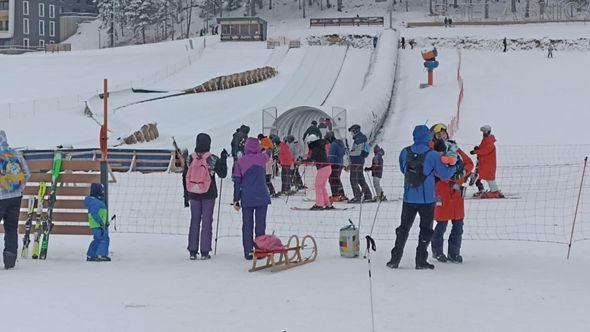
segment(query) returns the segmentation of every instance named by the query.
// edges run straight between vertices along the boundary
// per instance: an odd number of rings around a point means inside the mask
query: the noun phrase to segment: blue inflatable
[[[425,61],[424,63],[424,67],[428,70],[433,70],[439,66],[439,62],[436,60],[431,60],[429,61]]]

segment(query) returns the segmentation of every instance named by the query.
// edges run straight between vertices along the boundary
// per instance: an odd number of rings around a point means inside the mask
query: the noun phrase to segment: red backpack
[[[191,155],[192,161],[187,171],[186,178],[186,191],[197,194],[202,194],[207,193],[209,189],[211,184],[211,175],[209,171],[209,166],[206,160],[212,155],[209,151],[200,156],[193,152]]]
[[[281,242],[279,238],[274,235],[262,235],[255,238],[255,248],[261,251],[266,251],[270,252],[275,251],[279,251],[284,249],[284,247]]]

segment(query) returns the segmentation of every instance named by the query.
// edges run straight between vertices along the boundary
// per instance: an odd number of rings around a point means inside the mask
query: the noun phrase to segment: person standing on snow
[[[233,200],[236,211],[242,210],[242,237],[244,256],[246,260],[251,260],[254,247],[254,242],[253,233],[257,237],[265,234],[268,205],[271,204],[269,192],[266,183],[265,171],[267,163],[270,158],[267,152],[263,152],[259,141],[254,138],[247,138],[245,145],[245,153],[236,166],[233,175],[234,189]]]
[[[18,239],[18,221],[23,193],[26,183],[30,177],[28,165],[22,155],[9,147],[5,131],[0,129],[0,163],[1,167],[0,172],[0,221],[4,220],[4,241],[3,260],[5,269],[10,269],[14,267],[17,259]]]
[[[348,203],[360,203],[361,201],[368,202],[375,201],[364,177],[363,169],[364,169],[365,158],[368,157],[370,149],[367,138],[361,131],[360,125],[354,124],[349,129],[353,137],[353,146],[350,151],[350,181],[354,196]]]
[[[88,210],[88,222],[93,235],[93,239],[88,248],[86,261],[97,262],[111,261],[110,257],[108,257],[110,240],[108,232],[107,208],[104,199],[104,186],[99,183],[92,183],[90,189],[90,195],[84,199],[84,205]]]
[[[285,195],[291,194],[292,176],[295,160],[292,152],[289,145],[290,139],[292,137],[286,136],[283,141],[279,143],[279,162],[281,166],[281,179],[282,187],[281,193]]]
[[[215,201],[218,195],[215,177],[215,174],[221,178],[227,177],[227,160],[228,154],[225,148],[218,157],[210,152],[211,140],[210,136],[205,133],[198,133],[196,140],[196,145],[188,160],[188,166],[183,173],[183,185],[190,204],[191,216],[191,221],[189,230],[188,243],[189,258],[194,261],[197,257],[197,253],[200,248],[201,259],[205,260],[211,258],[210,254],[211,249],[213,216]]]
[[[336,139],[334,133],[331,131],[326,134],[326,140],[330,143],[328,155],[328,162],[331,167],[331,172],[329,180],[332,196],[330,196],[330,201],[333,202],[346,201],[347,199],[340,177],[342,172],[344,162],[345,148],[344,144],[341,139]]]
[[[383,168],[384,164],[383,157],[385,152],[379,145],[375,145],[373,149],[374,154],[374,158],[372,159],[372,163],[371,167],[365,168],[365,171],[371,171],[375,192],[376,200],[386,201],[387,200],[383,192],[383,190],[380,184],[383,173]]]
[[[483,135],[482,141],[479,146],[475,146],[474,149],[469,153],[472,155],[477,155],[478,161],[477,167],[478,171],[478,178],[476,182],[476,185],[479,191],[473,195],[482,198],[504,198],[504,196],[499,189],[495,180],[496,176],[496,149],[495,144],[496,140],[494,135],[491,134],[492,126],[486,125],[479,128]],[[486,180],[490,191],[484,191],[484,186],[481,180]]]
[[[435,187],[436,191],[436,200],[435,215],[436,225],[434,229],[431,246],[433,257],[438,261],[443,263],[449,261],[455,263],[462,263],[463,260],[460,254],[463,230],[464,208],[464,191],[462,185],[467,179],[474,168],[474,164],[467,154],[457,147],[456,142],[448,139],[447,127],[443,124],[439,123],[430,128],[434,135],[433,143],[435,151],[439,152],[446,155],[458,155],[457,170],[451,179],[447,180],[437,178]],[[443,252],[444,234],[450,219],[452,227],[448,240],[448,257]]]
[[[275,198],[279,196],[278,195],[275,190],[273,183],[272,184],[274,161],[273,156],[274,149],[272,140],[268,137],[267,137],[262,134],[261,133],[258,137],[262,149],[269,157],[265,166],[265,174],[266,184],[271,197]]]
[[[310,210],[319,210],[334,209],[330,201],[326,186],[331,173],[331,168],[327,161],[326,142],[324,139],[320,139],[315,135],[311,134],[307,138],[308,147],[310,152],[309,155],[309,160],[313,162],[317,169],[315,180],[315,185],[316,203]]]
[[[507,51],[507,40],[506,36],[503,40],[503,52],[506,53]]]
[[[413,133],[414,145],[405,148],[400,152],[399,159],[400,170],[404,175],[404,192],[400,226],[396,230],[395,246],[391,251],[391,260],[386,264],[388,268],[397,269],[401,260],[406,242],[412,225],[417,214],[420,214],[420,230],[415,260],[415,269],[434,269],[434,265],[427,262],[429,246],[433,232],[433,225],[435,206],[435,172],[440,179],[450,179],[456,171],[455,163],[457,159],[447,156],[442,156],[437,152],[430,149],[429,143],[432,139],[432,133],[426,125],[419,125],[414,128]]]
[[[549,44],[548,49],[548,58],[553,58],[553,52],[554,48],[552,44]]]

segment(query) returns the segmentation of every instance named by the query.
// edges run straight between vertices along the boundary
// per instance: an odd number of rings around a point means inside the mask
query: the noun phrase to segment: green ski
[[[33,218],[35,217],[37,201],[37,197],[29,197],[28,204],[28,211],[27,218],[25,224],[25,233],[23,237],[23,247],[21,251],[21,258],[28,258],[28,250],[30,242],[30,235],[32,227]]]
[[[54,154],[52,173],[52,178],[51,189],[49,197],[47,209],[46,216],[43,222],[43,237],[40,250],[39,259],[46,259],[47,255],[49,236],[52,230],[53,226],[53,210],[55,205],[56,199],[56,194],[58,181],[61,170],[62,160],[62,152],[58,151]]]

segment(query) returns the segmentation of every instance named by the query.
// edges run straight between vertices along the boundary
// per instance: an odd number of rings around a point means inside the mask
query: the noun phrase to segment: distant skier
[[[266,184],[271,197],[275,198],[279,196],[276,192],[274,186],[272,182],[273,172],[273,143],[270,138],[261,134],[258,136],[261,148],[269,157],[266,163],[265,168],[265,174]]]
[[[426,125],[419,125],[414,128],[413,133],[414,144],[400,151],[399,160],[400,169],[404,176],[404,192],[400,226],[396,230],[395,246],[391,251],[391,260],[386,264],[388,268],[397,269],[401,260],[406,242],[412,225],[417,214],[420,214],[420,230],[415,261],[417,269],[434,269],[434,265],[427,262],[428,254],[427,250],[433,233],[433,223],[435,207],[435,173],[442,179],[448,179],[452,177],[456,170],[454,165],[456,161],[453,157],[442,156],[428,146],[432,138],[432,133]]]
[[[548,56],[546,57],[550,58],[553,58],[553,52],[554,48],[552,44],[549,44],[548,49]]]
[[[503,40],[503,51],[504,53],[507,52],[507,40],[506,36]]]
[[[373,43],[373,47],[376,48],[378,43],[378,38],[377,36],[373,36],[372,39]]]
[[[495,137],[491,133],[491,126],[486,125],[479,128],[483,135],[482,141],[479,146],[474,147],[470,154],[478,156],[478,164],[477,166],[479,179],[475,182],[479,191],[474,195],[483,198],[503,198],[504,196],[499,189],[495,180],[496,172],[496,156]],[[481,180],[486,180],[490,191],[484,191],[484,187]]]
[[[443,179],[437,179],[435,186],[436,192],[436,199],[435,216],[436,224],[431,244],[432,254],[435,259],[440,262],[445,262],[462,263],[463,260],[460,254],[463,230],[464,208],[464,195],[463,184],[473,170],[474,164],[467,154],[457,147],[456,142],[449,140],[446,125],[440,123],[430,127],[434,135],[433,142],[434,149],[444,155],[451,156],[457,156],[456,171],[452,178],[447,180]],[[448,240],[448,257],[443,252],[444,234],[450,219],[452,227]]]
[[[336,139],[334,133],[330,131],[326,135],[326,139],[330,145],[328,155],[328,161],[331,167],[331,172],[329,180],[332,195],[330,197],[330,201],[333,202],[345,201],[347,200],[341,180],[341,174],[344,166],[345,146],[341,139]]]
[[[319,128],[318,127],[318,122],[315,120],[314,119],[311,123],[311,124],[304,133],[302,138],[304,142],[308,142],[307,141],[306,139],[308,135],[313,134],[317,136],[318,138],[322,138],[323,137],[321,132]]]
[[[266,227],[266,220],[268,205],[271,204],[268,190],[266,186],[265,172],[266,164],[270,158],[268,154],[263,152],[259,141],[255,138],[248,138],[245,143],[245,148],[244,155],[238,162],[233,173],[234,191],[233,198],[235,211],[242,209],[242,237],[244,256],[246,260],[251,260],[254,247],[254,243],[253,232],[256,237],[265,235]]]
[[[18,239],[18,227],[20,207],[24,188],[26,183],[30,177],[29,169],[25,160],[22,155],[11,148],[8,144],[6,134],[3,130],[0,130],[0,165],[2,165],[2,169],[0,169],[0,221],[4,220],[4,244],[3,259],[5,269],[10,269],[14,267],[17,259]]]
[[[383,169],[384,163],[383,158],[385,151],[379,145],[375,145],[373,149],[374,155],[372,162],[371,167],[365,168],[365,171],[371,171],[375,192],[375,199],[383,201],[387,200],[383,192],[381,185],[381,181],[383,174]]]
[[[279,162],[281,166],[281,179],[282,187],[281,193],[285,195],[291,194],[292,178],[295,160],[294,156],[289,145],[289,144],[293,138],[292,136],[286,136],[283,141],[279,145]]]
[[[194,261],[197,257],[197,253],[200,248],[201,259],[205,260],[210,258],[212,235],[213,214],[216,198],[218,197],[215,174],[221,178],[227,177],[227,161],[228,153],[224,148],[219,157],[210,152],[211,140],[210,135],[203,133],[198,133],[196,140],[196,145],[194,151],[190,156],[188,160],[188,168],[185,168],[183,176],[183,185],[190,203],[191,221],[189,230],[188,243],[189,258]]]
[[[90,195],[84,199],[84,205],[88,210],[88,223],[93,235],[93,239],[88,248],[86,261],[97,262],[111,261],[110,257],[108,257],[110,240],[108,232],[108,222],[107,209],[104,200],[105,199],[104,186],[99,183],[92,183],[90,189]]]
[[[310,209],[314,210],[334,209],[330,201],[326,186],[331,173],[331,168],[328,163],[326,149],[326,141],[317,137],[316,135],[311,134],[307,137],[307,141],[310,153],[309,154],[309,161],[313,162],[317,170],[314,188],[315,186],[316,201],[315,205]]]
[[[405,37],[401,37],[401,43],[400,41],[401,45],[401,48],[404,49],[405,49],[405,43],[406,45]]]
[[[413,49],[415,45],[415,41],[414,39],[410,39],[409,44],[411,48],[412,49]]]
[[[448,27],[448,21],[447,17],[444,17],[444,26],[445,28]]]
[[[369,202],[374,201],[372,194],[366,182],[363,171],[365,160],[369,154],[370,148],[367,137],[362,133],[360,125],[354,124],[349,129],[353,137],[353,145],[349,152],[350,160],[350,181],[354,196],[348,203],[359,203],[363,201]]]

